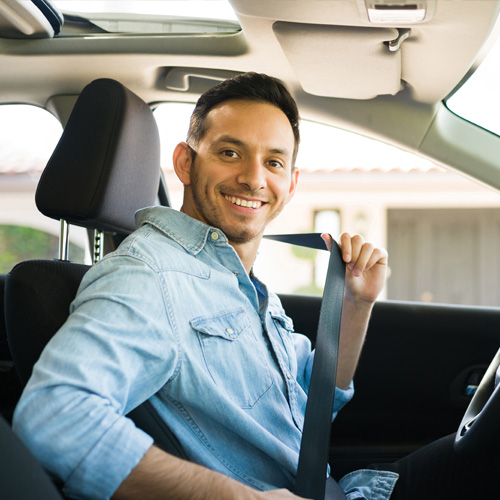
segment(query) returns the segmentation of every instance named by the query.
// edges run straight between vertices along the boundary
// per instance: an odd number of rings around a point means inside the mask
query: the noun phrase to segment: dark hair
[[[276,106],[286,115],[291,125],[294,137],[293,165],[295,161],[300,140],[299,125],[299,115],[296,103],[284,85],[277,79],[264,74],[248,72],[222,82],[216,85],[201,95],[192,114],[187,139],[188,144],[195,149],[206,133],[208,127],[206,118],[211,109],[227,100],[238,99],[266,102]]]

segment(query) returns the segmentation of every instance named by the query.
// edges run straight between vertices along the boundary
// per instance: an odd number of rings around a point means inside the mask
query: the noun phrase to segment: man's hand
[[[355,303],[361,301],[370,303],[374,302],[384,286],[386,278],[388,257],[386,249],[376,247],[372,244],[365,241],[363,237],[359,235],[352,236],[348,233],[342,233],[339,239],[339,243],[342,253],[342,257],[347,266],[346,275],[346,279],[345,298]],[[332,237],[328,234],[321,235],[330,251],[332,243]]]
[[[258,492],[258,499],[267,500],[298,500],[303,499],[303,497],[299,497],[295,495],[286,489],[281,489],[277,490],[271,490],[263,492]]]

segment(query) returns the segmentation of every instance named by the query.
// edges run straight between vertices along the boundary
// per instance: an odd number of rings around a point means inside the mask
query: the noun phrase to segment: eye
[[[281,161],[277,160],[271,160],[267,162],[271,167],[276,168],[284,168],[284,164]]]
[[[226,149],[222,151],[221,150],[221,154],[226,157],[229,158],[238,158],[238,155],[236,151],[230,149]]]

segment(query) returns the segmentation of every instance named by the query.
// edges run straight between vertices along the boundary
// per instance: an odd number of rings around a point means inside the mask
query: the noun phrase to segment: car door
[[[500,309],[491,307],[458,306],[396,301],[380,301],[375,305],[364,348],[355,378],[355,396],[339,414],[332,428],[331,459],[334,475],[339,478],[346,472],[374,463],[393,461],[438,438],[456,431],[473,392],[481,377],[500,345]],[[316,319],[319,312],[320,298],[311,296],[281,295],[282,303],[293,318],[296,330],[314,338],[317,325]]]

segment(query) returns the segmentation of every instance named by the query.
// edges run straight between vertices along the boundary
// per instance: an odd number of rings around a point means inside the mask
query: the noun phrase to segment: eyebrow
[[[248,145],[244,141],[228,135],[224,135],[217,139],[214,143],[216,145],[223,143],[233,144],[233,145],[241,147],[245,147]],[[291,157],[290,152],[285,148],[272,148],[267,151],[273,154],[278,154],[286,156]]]

